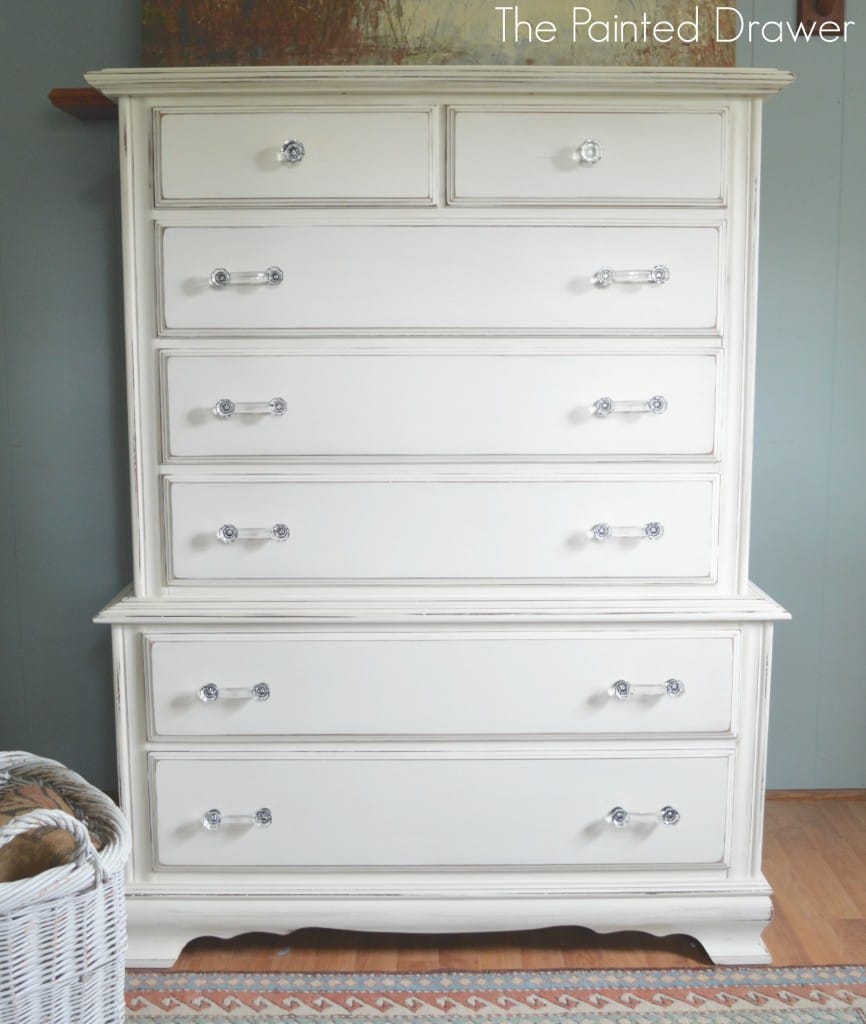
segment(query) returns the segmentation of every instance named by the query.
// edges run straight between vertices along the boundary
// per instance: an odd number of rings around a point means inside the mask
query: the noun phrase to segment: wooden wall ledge
[[[50,101],[55,107],[76,118],[84,121],[103,120],[116,120],[118,115],[117,104],[93,87],[78,87],[76,88],[55,88],[50,91],[48,97]]]

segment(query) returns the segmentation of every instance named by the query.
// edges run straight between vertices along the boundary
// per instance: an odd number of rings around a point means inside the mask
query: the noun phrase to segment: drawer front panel
[[[166,228],[163,232],[163,331],[232,334],[297,330],[496,330],[507,333],[535,329],[588,333],[609,330],[717,331],[721,229],[713,226],[584,227],[580,226],[339,226],[319,225],[278,228]],[[665,266],[671,275],[665,283],[617,283],[601,288],[594,282],[600,270],[649,272],[655,266]],[[263,274],[272,267],[282,275],[281,283],[237,283],[243,274]],[[210,284],[216,270],[228,270],[232,281],[221,288]]]
[[[415,456],[555,455],[568,456],[712,455],[715,448],[717,360],[714,355],[520,356],[490,355],[338,356],[167,355],[164,365],[167,458],[183,458],[372,455]],[[227,416],[216,402],[228,397],[237,409]],[[606,397],[614,401],[613,409],[595,404]],[[266,408],[275,397],[286,404]]]
[[[157,862],[160,867],[219,868],[332,866],[347,867],[610,865],[717,865],[724,861],[729,763],[727,757],[528,757],[514,759],[477,752],[442,756],[406,753],[336,756],[310,754],[282,760],[157,759],[152,765],[155,794]],[[674,826],[636,821],[619,829],[605,819],[616,806],[633,813],[653,813],[672,806],[680,815]],[[200,817],[213,808],[225,815],[247,816],[267,808],[273,823],[264,827],[238,822],[207,830]]]
[[[343,579],[622,579],[706,579],[714,572],[715,490],[713,479],[519,482],[441,481],[232,482],[224,483],[173,481],[168,491],[171,538],[169,581]],[[603,523],[615,529],[642,529],[652,522],[662,525],[663,536],[614,536],[599,541],[591,531]],[[217,535],[225,526],[238,528],[241,536],[229,544]],[[288,527],[290,536],[282,542],[270,538],[269,530],[276,525]],[[266,536],[250,537],[247,530],[262,530]]]
[[[471,637],[448,635],[380,635],[365,637],[331,633],[311,637],[281,634],[145,637],[152,727],[155,738],[330,735],[639,734],[730,731],[734,659],[733,636],[638,636],[621,633],[615,637]],[[615,686],[625,681],[632,690],[617,697]]]
[[[453,152],[452,202],[494,201],[508,203],[598,203],[606,200],[618,203],[722,203],[723,188],[724,119],[721,112],[691,113],[658,113],[562,111],[484,111],[462,110],[452,112]]]
[[[391,111],[287,110],[234,113],[158,113],[157,132],[159,143],[157,203],[205,205],[241,204],[245,201],[277,205],[319,200],[338,202],[389,200],[428,204],[432,202],[432,117],[430,109]],[[303,145],[302,158],[291,163],[282,156],[282,146],[291,139]]]

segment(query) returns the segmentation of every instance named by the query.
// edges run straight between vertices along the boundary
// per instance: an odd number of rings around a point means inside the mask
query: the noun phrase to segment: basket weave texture
[[[78,775],[58,763],[23,752],[0,752],[0,787],[36,778],[50,785],[67,800],[81,820],[62,811],[41,809],[17,817],[0,828],[0,848],[31,830],[48,827],[65,829],[73,835],[74,852],[70,862],[19,880],[0,883],[0,1024],[120,1024],[124,1018],[124,977],[126,942],[124,868],[130,845],[128,824],[112,801]],[[96,850],[90,834],[99,835],[101,849]]]

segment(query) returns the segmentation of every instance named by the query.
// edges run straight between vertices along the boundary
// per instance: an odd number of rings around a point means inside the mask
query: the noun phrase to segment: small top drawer
[[[296,203],[348,204],[372,202],[425,205],[433,202],[431,109],[369,110],[279,110],[234,112],[155,112],[156,168],[155,205],[292,205]]]
[[[664,113],[646,112],[613,112],[451,109],[450,116],[451,161],[449,179],[449,202],[456,203],[568,204],[677,205],[721,205],[724,201],[724,114],[720,111]]]

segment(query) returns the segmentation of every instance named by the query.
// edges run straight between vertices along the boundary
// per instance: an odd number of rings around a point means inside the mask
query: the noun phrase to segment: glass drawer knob
[[[296,164],[301,162],[304,158],[306,153],[305,146],[299,140],[289,140],[284,142],[280,150],[280,155],[283,162],[290,164]]]
[[[231,272],[227,269],[222,267],[214,269],[209,276],[209,281],[212,288],[223,289],[229,286],[264,285],[273,286],[281,284],[284,279],[284,272],[279,266],[271,266],[262,271],[237,271]]]
[[[267,401],[261,402],[235,402],[228,398],[219,399],[213,407],[213,415],[220,419],[229,419],[236,415],[263,416],[279,417],[286,415],[288,408],[288,402],[283,397],[276,397]]]
[[[604,542],[612,538],[643,538],[651,540],[660,539],[664,534],[664,526],[658,522],[651,522],[640,526],[612,526],[607,523],[599,523],[590,528],[589,533],[590,538],[596,541]]]
[[[591,280],[596,287],[607,288],[615,284],[632,285],[646,284],[655,285],[662,285],[670,280],[671,273],[668,267],[664,265],[656,265],[648,269],[628,270],[620,270],[609,267],[602,267],[593,274]]]
[[[269,540],[279,542],[284,542],[288,540],[291,532],[289,527],[283,523],[277,523],[270,527],[240,528],[233,524],[223,524],[216,532],[216,537],[225,544],[233,544],[239,540],[246,541],[252,541]]]
[[[654,825],[675,826],[681,821],[681,815],[674,807],[667,805],[658,811],[650,812],[631,812],[620,806],[614,807],[605,818],[607,822],[617,828],[623,828],[632,823],[641,823],[645,825]]]
[[[626,701],[635,696],[642,697],[668,696],[677,698],[683,696],[685,692],[685,686],[681,680],[671,678],[660,684],[635,684],[623,679],[616,681],[608,692],[621,701]]]
[[[608,417],[615,413],[620,414],[633,414],[648,413],[654,415],[659,415],[667,411],[668,403],[665,397],[660,395],[656,395],[646,400],[615,400],[607,395],[593,402],[592,410],[595,416],[602,418]]]
[[[264,702],[270,699],[271,690],[268,684],[263,681],[250,687],[239,687],[221,688],[213,683],[203,685],[198,692],[199,699],[205,703],[228,700],[233,701],[251,700],[257,702]]]
[[[201,826],[210,831],[217,830],[224,825],[266,827],[272,825],[273,817],[271,810],[266,807],[257,810],[251,814],[225,814],[216,808],[208,810],[200,817]]]
[[[204,828],[211,830],[215,830],[219,828],[222,822],[222,815],[219,809],[214,808],[209,810],[202,815],[201,822]]]
[[[582,142],[573,152],[573,160],[577,162],[591,165],[599,162],[603,156],[603,148],[597,140],[589,139]]]
[[[618,806],[609,811],[608,819],[615,827],[620,828],[624,827],[628,824],[630,817],[628,813],[624,808]]]

